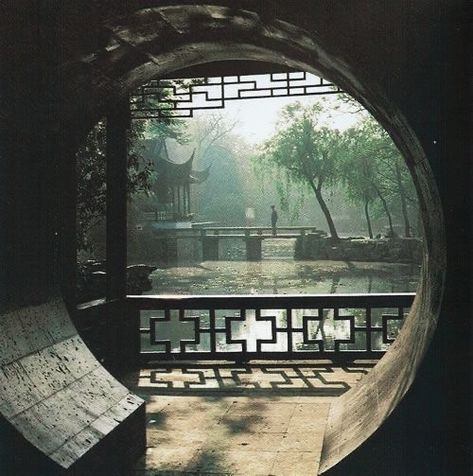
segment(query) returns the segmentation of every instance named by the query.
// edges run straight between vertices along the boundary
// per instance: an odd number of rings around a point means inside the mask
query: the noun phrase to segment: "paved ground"
[[[147,452],[137,465],[136,475],[168,475],[195,474],[264,476],[275,475],[317,475],[325,427],[331,403],[340,395],[356,384],[369,369],[370,365],[342,367],[328,365],[271,363],[266,365],[233,366],[201,364],[140,370],[138,374],[128,376],[127,383],[147,401]]]

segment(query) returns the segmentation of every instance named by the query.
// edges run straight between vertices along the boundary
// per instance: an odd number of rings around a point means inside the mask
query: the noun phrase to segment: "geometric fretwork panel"
[[[130,106],[132,117],[136,119],[169,118],[192,118],[195,110],[216,109],[224,109],[227,101],[248,99],[336,94],[342,93],[339,88],[321,78],[305,72],[284,72],[266,74],[200,78],[191,81],[187,80],[152,80],[138,88],[130,97]]]
[[[146,370],[140,375],[140,388],[146,387],[153,389],[153,394],[162,394],[197,395],[210,391],[214,392],[223,391],[227,396],[229,392],[235,392],[239,395],[247,393],[252,395],[259,394],[263,395],[269,390],[277,390],[280,395],[293,395],[295,390],[307,395],[333,396],[341,395],[347,391],[355,384],[373,367],[373,363],[363,364],[349,364],[338,367],[334,372],[333,364],[327,363],[290,362],[244,364],[240,366],[234,364],[194,363],[161,363]]]
[[[141,351],[143,356],[157,360],[223,360],[228,359],[243,362],[253,359],[297,359],[328,358],[333,359],[376,358],[381,356],[398,335],[415,294],[406,294],[378,295],[336,295],[288,297],[240,296],[198,297],[176,300],[171,298],[143,297],[140,312]]]

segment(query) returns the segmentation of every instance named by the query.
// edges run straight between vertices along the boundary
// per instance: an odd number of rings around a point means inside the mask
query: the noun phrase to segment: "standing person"
[[[271,205],[272,212],[271,213],[271,217],[272,233],[274,237],[276,234],[276,228],[278,217],[277,210],[276,212],[275,205]]]

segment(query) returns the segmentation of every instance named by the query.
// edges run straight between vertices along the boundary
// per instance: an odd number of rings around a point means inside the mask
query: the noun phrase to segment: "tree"
[[[408,203],[416,203],[415,192],[412,179],[402,157],[393,145],[392,149],[386,147],[385,154],[381,157],[382,163],[381,178],[384,182],[384,187],[387,193],[388,199],[392,201],[399,201],[400,209],[404,226],[404,235],[411,238],[412,234],[408,208]]]
[[[341,138],[338,130],[325,127],[320,125],[320,116],[323,110],[320,104],[305,106],[298,102],[287,106],[283,110],[275,133],[272,138],[265,142],[258,157],[259,165],[267,170],[275,168],[286,173],[287,179],[294,185],[302,185],[309,188],[313,193],[325,217],[332,239],[338,240],[338,236],[334,222],[324,197],[324,190],[334,185],[337,180],[337,170],[340,158],[341,148]]]
[[[242,186],[238,171],[238,164],[236,158],[240,156],[241,139],[232,132],[236,124],[237,120],[219,112],[207,113],[196,115],[189,125],[188,133],[190,138],[189,145],[194,153],[194,162],[197,168],[204,168],[211,166],[210,175],[205,182],[193,188],[192,193],[194,202],[199,214],[199,219],[214,221],[235,225],[241,225],[244,221],[245,212]]]
[[[172,140],[182,145],[189,141],[189,135],[187,131],[187,125],[186,121],[178,117],[174,117],[170,111],[166,114],[164,114],[158,119],[149,119],[144,121],[144,136],[155,140],[158,144],[156,152],[159,155],[166,158],[168,156],[167,149],[167,141]],[[169,103],[176,99],[175,91],[181,90],[186,91],[193,85],[201,83],[199,80],[186,80],[169,80],[160,82],[161,88],[156,95],[145,97],[143,106],[153,110],[160,109],[163,111],[169,110]]]
[[[373,239],[373,231],[372,222],[370,214],[370,206],[377,197],[373,185],[375,171],[372,163],[366,155],[360,155],[349,157],[344,161],[342,168],[342,174],[345,184],[348,197],[351,202],[362,203],[367,226],[369,237]],[[350,138],[351,134],[346,134]]]
[[[76,154],[78,183],[77,192],[77,245],[79,249],[90,251],[94,248],[89,235],[92,229],[103,221],[106,210],[106,122],[105,119],[98,122],[88,135]],[[128,156],[128,173],[127,194],[130,195],[139,190],[143,190],[147,187],[151,172],[147,164],[142,164],[140,158],[139,151],[134,148],[137,139],[143,135],[143,124],[135,121],[128,136],[128,143],[130,152]]]
[[[200,118],[193,123],[192,134],[193,141],[196,146],[196,154],[200,159],[204,159],[207,154],[208,156],[213,147],[220,147],[228,150],[232,143],[232,139],[230,135],[237,123],[237,119],[227,119],[222,113],[213,113],[211,114]]]
[[[95,245],[91,237],[91,230],[104,221],[106,210],[106,119],[98,122],[88,135],[76,154],[77,171],[77,243],[78,249],[92,251]],[[139,194],[150,194],[155,175],[155,171],[151,163],[145,162],[141,155],[140,141],[146,135],[158,138],[164,145],[166,138],[170,137],[181,142],[187,140],[183,122],[172,118],[167,119],[140,121],[136,120],[132,122],[127,138],[128,142],[128,176],[126,193],[129,199],[133,196]]]
[[[387,145],[383,131],[373,119],[368,118],[360,124],[345,131],[344,136],[344,144],[345,152],[343,170],[344,181],[349,197],[363,204],[370,239],[373,237],[369,207],[376,199],[380,200],[384,212],[387,218],[391,236],[395,235],[392,217],[385,195],[384,184],[380,176],[380,171],[382,164],[381,158],[384,150]]]
[[[390,137],[372,117],[368,117],[358,125],[347,130],[343,135],[343,140],[345,151],[343,168],[342,166],[345,185],[349,196],[352,200],[363,204],[367,221],[369,236],[373,236],[369,211],[369,206],[379,200],[382,209],[387,218],[391,236],[395,235],[393,224],[392,210],[399,209],[403,219],[406,237],[412,236],[408,208],[408,202],[415,203],[415,195],[411,178],[400,154]]]

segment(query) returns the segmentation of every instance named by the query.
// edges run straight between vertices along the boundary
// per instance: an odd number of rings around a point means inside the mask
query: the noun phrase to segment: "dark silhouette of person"
[[[276,228],[277,224],[278,216],[277,212],[275,208],[275,205],[271,205],[272,212],[271,213],[271,219],[272,233],[274,237],[276,234]]]

